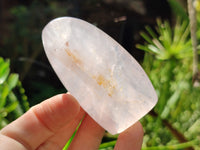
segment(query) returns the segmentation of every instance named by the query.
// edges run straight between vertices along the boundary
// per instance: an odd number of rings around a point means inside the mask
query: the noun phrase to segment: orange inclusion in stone
[[[105,87],[103,88],[107,90],[105,91],[107,91],[109,96],[112,96],[116,87],[115,86],[112,80],[107,80],[103,75],[100,75],[92,77],[95,79],[98,84],[99,85],[103,87]]]

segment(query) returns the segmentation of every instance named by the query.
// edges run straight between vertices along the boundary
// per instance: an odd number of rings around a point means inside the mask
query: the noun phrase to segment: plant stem
[[[160,118],[158,114],[153,110],[151,110],[149,114],[154,117],[159,118],[157,119],[161,119],[162,123],[166,126],[173,135],[180,143],[187,142],[189,141],[184,137],[184,135],[183,134],[173,127],[171,123],[169,122],[168,121],[168,120]]]
[[[102,143],[99,148],[100,149],[102,149],[110,147],[114,147],[116,143],[116,139],[115,141],[105,142],[107,143]]]
[[[183,143],[173,145],[161,146],[145,147],[142,148],[142,150],[170,150],[185,149],[191,149],[189,148],[195,146],[193,145],[198,145],[200,144],[199,139],[197,139]],[[116,139],[115,141],[105,142],[107,143],[102,143],[99,148],[99,150],[104,149],[110,147],[114,147],[116,143]]]
[[[187,0],[188,4],[188,9],[190,24],[191,37],[193,50],[193,80],[194,86],[200,86],[200,82],[198,76],[198,59],[197,42],[197,34],[196,36],[197,29],[197,25],[196,12],[196,8],[194,6],[194,2],[197,0]]]
[[[171,123],[166,119],[162,119],[160,118],[162,122],[169,130],[177,140],[181,143],[188,143],[188,141],[185,137],[184,134],[183,134],[177,130],[177,129],[173,127]],[[157,117],[158,119],[159,116],[153,109],[149,114],[154,117]],[[193,150],[195,149],[191,146],[187,146],[189,147],[185,148],[185,150]]]
[[[199,140],[200,139],[195,139],[197,140],[194,140],[187,142],[174,145],[160,146],[150,147],[142,148],[142,150],[174,150],[181,149],[185,149],[189,147],[191,147],[195,145],[198,145],[200,143]]]

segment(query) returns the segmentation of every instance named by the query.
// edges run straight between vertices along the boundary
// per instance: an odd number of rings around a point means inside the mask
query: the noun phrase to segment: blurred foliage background
[[[37,0],[31,0],[27,1],[23,0],[0,0],[0,64],[0,128],[19,117],[32,106],[53,95],[66,91],[56,76],[47,59],[44,52],[41,39],[41,32],[43,28],[48,22],[54,18],[62,16],[71,16],[83,19],[97,26],[110,35],[124,47],[138,60],[143,67],[150,78],[157,92],[159,99],[158,103],[154,109],[147,115],[141,119],[145,133],[143,143],[143,149],[191,149],[200,150],[200,85],[194,86],[193,67],[193,51],[190,33],[189,20],[186,0],[84,0],[45,0],[41,1]],[[113,149],[117,137],[106,133],[101,144],[100,149]],[[197,27],[198,51],[200,40],[200,0],[195,0],[194,4],[197,16]],[[200,78],[198,73],[196,79]]]

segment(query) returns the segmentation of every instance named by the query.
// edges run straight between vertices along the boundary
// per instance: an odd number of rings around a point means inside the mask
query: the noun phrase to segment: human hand
[[[70,138],[74,132],[80,121],[83,119],[82,123],[77,132],[69,148],[71,150],[97,150],[100,144],[105,131],[102,127],[97,124],[90,116],[86,114],[75,99],[69,94],[60,94],[49,99],[33,107],[27,112],[22,116],[2,129],[0,132],[0,149],[3,150],[14,150],[12,149],[21,150],[61,150]],[[115,146],[115,150],[137,150],[141,149],[143,133],[142,125],[138,122],[120,134],[118,138],[117,142]]]

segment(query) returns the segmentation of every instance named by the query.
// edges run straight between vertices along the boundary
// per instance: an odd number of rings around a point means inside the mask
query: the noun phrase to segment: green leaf
[[[156,46],[152,45],[148,45],[148,49],[153,52],[157,54],[161,53],[160,52],[160,48],[159,50]]]
[[[0,68],[0,84],[4,83],[8,76],[10,71],[9,64],[10,64],[8,60],[7,62],[1,63]]]
[[[172,41],[172,31],[170,25],[168,21],[164,21],[163,26],[162,33],[163,33],[160,38],[161,38],[161,40],[163,44],[166,49],[170,48]]]
[[[154,38],[157,38],[157,36],[155,32],[153,31],[151,27],[147,26],[145,28],[152,37],[152,38],[156,39]]]
[[[4,60],[1,56],[0,59],[0,67],[4,62]]]
[[[4,117],[4,119],[7,115],[8,114],[5,108],[1,108],[3,109],[0,109],[0,117]]]
[[[152,40],[155,46],[158,46],[156,47],[160,50],[158,51],[164,51],[165,49],[162,44],[161,42],[160,44],[160,41],[156,39],[154,39]]]
[[[10,90],[12,90],[17,84],[19,77],[19,75],[17,74],[11,74],[8,78],[8,85]]]
[[[150,50],[146,47],[148,46],[140,45],[142,44],[138,44],[137,43],[136,48],[149,52]]]
[[[8,105],[11,105],[13,103],[18,102],[18,100],[15,94],[11,91],[8,96]],[[23,111],[20,105],[17,105],[16,109],[14,110],[13,111],[13,117],[17,118],[21,116],[23,113]]]
[[[0,121],[1,119],[0,124],[0,129],[4,127],[9,123],[7,119],[5,118],[1,118],[0,116]]]
[[[189,25],[187,25],[184,30],[184,33],[183,33],[181,38],[180,41],[186,41],[190,33],[190,30]]]
[[[152,44],[152,40],[146,33],[142,32],[140,34],[147,42]]]
[[[12,103],[6,107],[7,114],[8,113],[9,113],[13,111],[17,108],[18,104],[18,101],[16,101]]]
[[[0,88],[3,88],[1,89],[2,93],[0,95],[0,108],[4,107],[4,106],[6,103],[6,99],[9,93],[9,88],[7,84],[6,84]]]
[[[76,128],[76,129],[73,134],[68,141],[62,150],[67,150],[68,149],[76,134],[83,120],[84,119],[82,119]]]
[[[99,148],[100,150],[106,148],[110,147],[114,147],[116,143],[116,140],[108,142],[105,143],[102,143]]]

